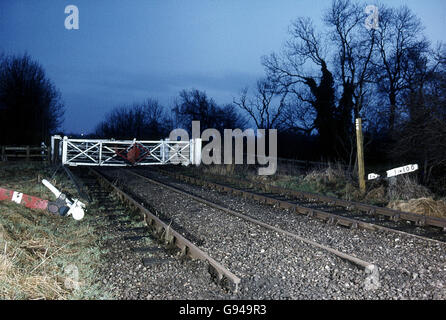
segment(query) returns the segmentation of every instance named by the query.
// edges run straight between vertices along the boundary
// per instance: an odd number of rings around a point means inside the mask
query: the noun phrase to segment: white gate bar
[[[64,165],[77,166],[120,166],[143,165],[160,165],[172,163],[181,163],[185,165],[201,162],[201,139],[196,139],[189,141],[177,141],[161,140],[157,141],[153,140],[117,140],[95,139],[70,139],[65,136],[62,142],[62,162]],[[127,156],[128,152],[135,146],[140,150],[141,154],[135,159],[129,159]]]

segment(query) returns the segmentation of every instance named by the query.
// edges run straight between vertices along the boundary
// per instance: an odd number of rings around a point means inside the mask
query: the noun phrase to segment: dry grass
[[[409,175],[403,175],[395,178],[393,183],[389,183],[387,190],[387,197],[389,201],[401,200],[405,200],[434,197],[433,196],[432,192],[427,188],[419,184],[414,177],[412,177]]]
[[[101,252],[98,248],[94,230],[94,219],[89,211],[84,220],[78,222],[68,217],[62,217],[42,211],[29,209],[11,202],[4,201],[0,203],[0,299],[84,299],[105,297],[98,289],[95,283],[95,266],[99,264]],[[54,170],[41,164],[14,164],[8,165],[0,164],[0,186],[53,200],[51,193],[38,181],[42,178],[52,178],[58,188],[75,193],[63,171],[52,177]],[[78,288],[68,284],[74,279],[74,273],[66,273],[68,266],[75,266],[80,274],[77,280]]]
[[[2,214],[0,244],[1,251],[0,258],[0,297],[3,299],[61,299],[69,293],[63,286],[63,282],[58,279],[59,273],[57,266],[52,263],[52,259],[68,253],[52,234],[46,231],[36,232],[35,224],[30,220],[22,215],[34,214],[25,208],[16,208],[13,204],[9,205],[2,203],[1,206]]]
[[[16,247],[12,242],[4,242],[4,248],[0,258],[0,273],[1,285],[0,296],[4,299],[63,299],[70,293],[64,286],[63,282],[56,276],[54,276],[54,269],[45,265],[45,262],[52,258],[47,249],[37,254],[36,251],[33,253],[25,251],[32,249],[25,244],[23,247]],[[24,265],[33,265],[39,262],[35,268],[29,271]],[[40,266],[44,272],[38,270]]]
[[[372,185],[369,189],[365,196],[364,201],[368,203],[380,205],[384,205],[388,203],[386,187],[383,185],[374,186]]]
[[[305,176],[304,181],[310,182],[315,181],[313,182],[328,184],[330,183],[335,184],[340,182],[345,183],[346,178],[346,174],[344,170],[340,166],[336,166],[332,167],[331,166],[325,169],[315,169],[310,172]]]
[[[411,199],[407,201],[399,200],[390,202],[387,207],[392,209],[401,211],[408,212],[430,216],[435,217],[446,218],[446,201],[442,200],[433,200],[433,198],[421,198],[417,199]]]
[[[205,166],[203,170],[206,173],[216,175],[226,175],[233,176],[235,172],[235,165],[208,165],[210,166]]]
[[[361,195],[350,174],[344,170],[341,166],[336,164],[327,168],[315,169],[306,174],[302,180],[302,184],[307,184],[313,192],[346,199],[351,200],[357,200]]]
[[[197,172],[201,172],[206,174],[215,175],[234,177],[242,178],[254,176],[256,175],[256,167],[253,165],[240,165],[230,164],[224,165],[226,164],[217,165],[211,164],[213,165],[205,165],[198,168],[192,168]]]
[[[258,176],[256,170],[248,166],[238,165],[220,165],[204,166],[194,169],[197,173],[221,176],[231,176],[243,179],[257,184],[262,183],[270,183],[277,186],[294,190],[303,191],[327,195],[353,201],[358,201],[380,206],[385,206],[398,210],[439,217],[446,217],[446,212],[445,201],[440,200],[436,201],[432,192],[427,188],[419,184],[414,175],[404,175],[388,180],[367,181],[367,190],[365,194],[360,192],[357,179],[351,172],[347,172],[340,164],[334,164],[326,168],[317,168],[305,174],[297,172],[293,175],[278,173],[272,176]]]

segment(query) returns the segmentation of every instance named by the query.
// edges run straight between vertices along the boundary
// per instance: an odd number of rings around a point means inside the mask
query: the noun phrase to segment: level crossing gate
[[[201,139],[192,139],[188,141],[181,141],[159,140],[155,141],[133,140],[125,140],[83,139],[72,139],[67,137],[53,136],[51,140],[52,159],[60,158],[63,165],[72,166],[130,166],[163,165],[168,164],[199,165],[201,162]]]

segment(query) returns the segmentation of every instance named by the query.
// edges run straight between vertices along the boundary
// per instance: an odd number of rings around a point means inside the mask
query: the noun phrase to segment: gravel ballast
[[[255,201],[179,182],[171,178],[152,171],[143,170],[142,173],[204,198],[245,214],[264,222],[341,251],[352,255],[377,265],[379,269],[380,289],[365,292],[365,297],[369,298],[390,299],[446,299],[446,244],[417,238],[412,236],[399,233],[344,228],[340,226],[330,225],[315,219],[300,215],[290,211],[262,204]]]
[[[231,294],[213,282],[206,263],[199,260],[184,259],[179,256],[177,251],[172,250],[155,238],[147,237],[151,234],[148,229],[144,232],[140,216],[125,208],[106,191],[97,191],[102,189],[96,186],[96,193],[101,195],[93,198],[102,208],[101,213],[96,217],[97,225],[95,229],[101,239],[101,244],[103,252],[102,259],[102,264],[98,266],[101,277],[100,289],[109,293],[113,298],[121,300],[147,300],[195,299],[231,299]],[[144,266],[143,259],[158,260],[165,261],[162,263],[155,263]],[[134,248],[150,248],[149,252],[142,250],[138,251]],[[139,240],[129,240],[140,236],[145,236]]]
[[[427,275],[421,272],[417,276],[410,274],[410,270],[397,270],[380,265],[384,270],[380,278],[381,287],[376,290],[366,290],[364,286],[365,274],[361,269],[330,254],[318,249],[215,209],[183,196],[116,169],[102,171],[111,178],[119,177],[120,182],[155,209],[183,228],[187,233],[192,234],[202,249],[242,279],[241,291],[235,295],[226,296],[239,299],[338,299],[435,298],[444,297],[444,292],[437,281],[433,287],[426,287],[427,281],[419,281]],[[268,223],[298,234],[312,240],[330,239],[334,236],[342,238],[361,238],[362,233],[370,231],[351,230],[325,224],[293,214],[296,219],[306,219],[292,222],[297,224],[299,232],[283,226],[281,220],[262,220]],[[227,206],[252,216],[254,212],[259,215],[285,218],[287,212],[246,200],[191,186],[186,186],[207,199],[212,193],[216,199]],[[369,256],[356,253],[357,239],[338,241],[333,241],[319,242],[375,263],[379,261]],[[414,287],[407,288],[407,277],[414,278]],[[177,183],[179,187],[185,188],[185,184]],[[355,244],[348,249],[347,243]],[[375,238],[380,233],[373,233]],[[428,273],[433,268],[427,268]]]

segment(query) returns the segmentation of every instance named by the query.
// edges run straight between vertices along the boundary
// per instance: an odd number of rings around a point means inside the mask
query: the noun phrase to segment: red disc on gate
[[[127,159],[130,163],[134,164],[138,159],[140,155],[141,151],[136,144],[131,147],[131,148],[127,153]]]
[[[133,165],[134,165],[142,161],[146,158],[150,156],[150,151],[141,144],[137,143],[135,143],[128,149],[121,150],[119,151],[115,149],[116,154],[120,157],[124,159]]]

